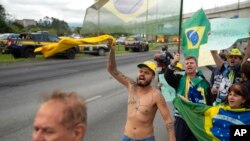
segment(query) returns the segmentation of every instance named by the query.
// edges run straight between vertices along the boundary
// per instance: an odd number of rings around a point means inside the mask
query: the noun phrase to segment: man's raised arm
[[[222,64],[223,66],[224,60],[222,59],[221,58],[218,54],[217,50],[212,50],[210,51],[213,58],[216,64],[217,68],[221,68]]]
[[[128,87],[129,83],[132,82],[133,82],[133,80],[128,78],[128,77],[123,74],[118,70],[117,71],[117,67],[115,57],[115,43],[112,43],[111,40],[109,40],[108,45],[109,49],[110,47],[110,52],[109,54],[107,68],[109,73],[117,80],[124,85]]]

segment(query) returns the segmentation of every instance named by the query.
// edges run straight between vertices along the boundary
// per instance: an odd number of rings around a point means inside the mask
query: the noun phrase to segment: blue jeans
[[[133,139],[125,135],[123,135],[121,141],[155,141],[155,137],[153,136],[142,139]]]

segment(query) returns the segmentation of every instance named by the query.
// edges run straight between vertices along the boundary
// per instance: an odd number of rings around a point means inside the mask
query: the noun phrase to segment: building
[[[36,21],[33,19],[24,19],[22,20],[16,20],[17,22],[25,27],[32,26],[32,25],[36,25]]]

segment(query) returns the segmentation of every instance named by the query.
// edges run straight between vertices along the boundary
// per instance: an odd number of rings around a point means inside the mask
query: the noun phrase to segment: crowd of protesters
[[[249,108],[250,102],[250,40],[248,40],[248,46],[243,50],[234,46],[228,49],[221,50],[219,53],[215,50],[211,51],[215,64],[214,66],[210,66],[211,74],[210,78],[204,78],[202,71],[198,70],[198,63],[195,57],[191,56],[186,57],[183,64],[184,68],[183,73],[175,73],[174,69],[177,63],[181,63],[180,60],[180,54],[174,53],[172,58],[164,58],[169,60],[165,61],[165,66],[163,72],[166,82],[175,89],[176,95],[181,96],[188,101],[195,103],[217,106],[215,105],[229,105],[232,109],[239,108]],[[174,111],[176,136],[176,141],[187,141],[185,140],[193,141],[197,140],[185,122],[180,114],[176,108]],[[155,61],[159,61],[156,58]],[[209,82],[206,80],[210,80]]]

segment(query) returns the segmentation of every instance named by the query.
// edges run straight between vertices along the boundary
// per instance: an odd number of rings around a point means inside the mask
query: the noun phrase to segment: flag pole
[[[180,15],[179,19],[180,17],[179,22],[179,28],[178,41],[178,51],[176,52],[180,53],[181,37],[182,24],[182,20],[183,8],[183,0],[181,0],[180,11]]]

